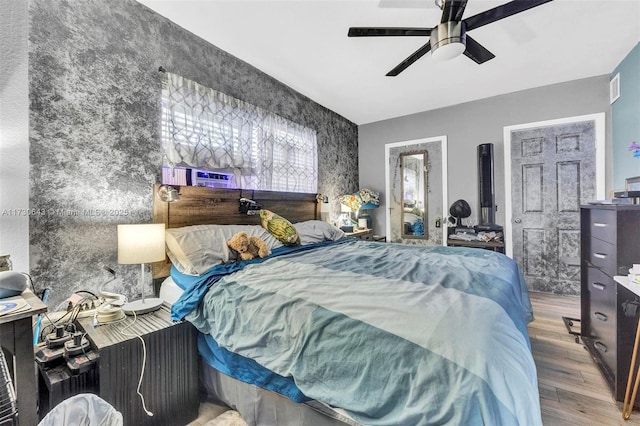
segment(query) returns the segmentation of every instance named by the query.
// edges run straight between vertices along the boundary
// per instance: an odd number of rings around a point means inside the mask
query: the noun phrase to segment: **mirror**
[[[388,160],[385,168],[386,192],[385,207],[386,231],[387,241],[392,242],[420,245],[446,245],[448,229],[442,218],[448,216],[447,162],[447,136],[438,136],[429,138],[396,142],[385,144],[385,156]],[[422,174],[412,173],[417,178],[423,177],[423,190],[419,192],[424,203],[424,217],[425,236],[415,236],[414,232],[406,235],[404,221],[410,217],[404,215],[405,192],[404,188],[411,179],[408,172],[406,177],[403,169],[411,167],[402,167],[409,162],[418,162],[422,164],[422,170],[427,170]],[[408,159],[417,154],[418,158]],[[413,167],[413,171],[421,169]]]
[[[427,215],[428,208],[427,201],[427,151],[419,151],[421,152],[402,153],[400,156],[400,161],[402,173],[401,186],[402,201],[403,205],[402,212],[402,238],[413,238],[428,239]]]

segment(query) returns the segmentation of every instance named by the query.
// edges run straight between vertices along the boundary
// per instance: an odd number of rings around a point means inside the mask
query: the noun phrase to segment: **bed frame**
[[[179,201],[169,203],[161,201],[158,197],[154,196],[153,213],[153,223],[164,223],[166,228],[175,228],[193,225],[212,224],[227,224],[260,225],[259,215],[248,215],[240,212],[240,198],[247,198],[253,200],[261,207],[272,211],[293,222],[316,219],[320,219],[320,206],[317,194],[215,188],[187,186],[172,186],[177,189],[180,195]],[[152,264],[153,276],[154,280],[169,276],[171,264],[167,257],[165,261]],[[160,185],[156,184],[154,188],[154,194],[158,193]]]

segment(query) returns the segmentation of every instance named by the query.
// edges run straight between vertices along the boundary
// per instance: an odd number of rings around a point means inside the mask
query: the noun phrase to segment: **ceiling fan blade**
[[[458,22],[462,20],[462,18],[466,6],[467,0],[445,0],[444,4],[442,8],[443,12],[442,14],[441,23],[444,23],[452,21]]]
[[[366,37],[389,36],[429,36],[431,32],[432,28],[403,28],[397,27],[377,28],[355,27],[351,27],[348,31],[348,37]]]
[[[386,74],[386,76],[396,76],[431,50],[430,42],[428,42],[421,47],[411,55],[408,57],[393,69]]]
[[[463,21],[466,26],[466,31],[469,31],[516,14],[552,1],[553,0],[515,0],[510,2],[485,11],[471,17],[467,18]]]
[[[477,63],[481,64],[495,57],[495,55],[493,54],[471,37],[467,33],[466,38],[466,48],[463,54]]]

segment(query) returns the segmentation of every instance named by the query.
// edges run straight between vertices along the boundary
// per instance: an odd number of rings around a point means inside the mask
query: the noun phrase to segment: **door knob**
[[[518,224],[521,223],[521,219],[520,218],[516,218],[515,220],[514,218],[514,223]]]

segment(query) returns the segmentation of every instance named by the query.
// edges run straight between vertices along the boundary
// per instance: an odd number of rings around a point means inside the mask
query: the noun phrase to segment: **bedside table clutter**
[[[369,241],[386,242],[386,235],[380,235],[374,234],[373,229],[362,228],[351,232],[345,232],[345,236],[350,237],[355,237],[364,240]]]
[[[123,415],[125,425],[169,425],[185,424],[197,417],[199,404],[198,379],[197,332],[189,322],[173,322],[170,317],[170,308],[164,304],[157,311],[137,316],[127,316],[124,320],[102,325],[94,325],[92,316],[75,320],[79,334],[86,337],[88,347],[80,354],[88,357],[79,362],[82,366],[73,372],[73,365],[68,362],[57,365],[40,366],[41,394],[41,418],[60,401],[79,393],[94,392],[111,405]],[[137,391],[139,386],[144,399],[144,404]]]
[[[494,251],[505,254],[505,247],[503,234],[501,226],[494,231],[487,231],[478,229],[474,227],[475,228],[449,228],[448,231],[447,246],[460,247],[480,248]]]
[[[66,325],[56,325],[54,329],[44,337],[44,341],[34,346],[36,364],[38,368],[39,386],[39,399],[38,412],[41,419],[47,416],[51,411],[68,398],[81,394],[98,392],[97,355],[90,347],[89,342],[83,335],[83,333],[75,331],[71,333]]]

